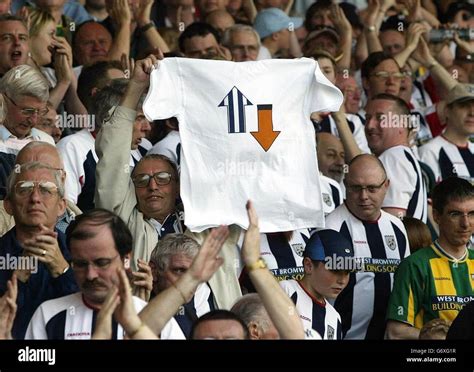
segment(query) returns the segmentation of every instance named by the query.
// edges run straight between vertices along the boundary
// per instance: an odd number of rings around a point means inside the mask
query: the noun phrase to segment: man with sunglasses
[[[145,59],[137,62],[125,94],[109,120],[105,122],[97,137],[96,150],[99,159],[96,170],[96,191],[95,198],[96,206],[113,211],[125,221],[133,236],[133,245],[131,267],[136,271],[138,259],[149,261],[152,252],[160,239],[170,232],[180,233],[184,231],[182,214],[176,210],[176,200],[179,195],[179,176],[175,163],[165,156],[156,154],[144,156],[130,175],[126,150],[130,145],[133,123],[137,114],[136,108],[140,97],[149,86],[151,72],[158,60],[153,54]],[[235,248],[240,234],[240,229],[232,227],[230,237],[222,251],[225,257],[225,263],[210,280],[209,284],[214,294],[218,308],[230,308],[241,294],[238,278],[235,274],[235,264],[239,259],[238,252]],[[208,230],[192,236],[198,243],[202,242]]]
[[[9,178],[7,194],[4,204],[6,211],[14,218],[15,226],[0,239],[0,255],[12,265],[0,271],[0,294],[6,290],[6,284],[14,271],[19,281],[19,293],[17,301],[18,309],[13,329],[13,337],[17,339],[23,339],[29,322],[36,308],[44,301],[66,295],[77,291],[77,287],[67,261],[71,258],[66,243],[65,235],[55,228],[58,218],[63,215],[66,205],[61,171],[42,163],[36,162],[30,162],[17,167]]]
[[[410,254],[406,231],[401,220],[382,210],[382,205],[390,183],[383,165],[379,159],[373,155],[363,154],[355,157],[349,164],[349,170],[345,177],[344,182],[346,189],[346,201],[329,215],[326,219],[326,228],[338,231],[352,242],[354,250],[354,258],[363,265],[362,271],[351,272],[349,282],[346,288],[337,298],[334,305],[341,316],[344,339],[383,339],[385,328],[385,315],[393,280],[394,273],[402,259]]]
[[[154,154],[145,156],[135,167],[131,173],[123,171],[122,160],[124,148],[123,140],[128,138],[129,149],[132,133],[128,121],[134,122],[137,114],[136,109],[143,90],[134,88],[137,83],[133,76],[121,101],[110,120],[104,124],[97,137],[96,150],[99,159],[96,170],[96,189],[95,200],[96,206],[113,211],[119,215],[127,224],[134,238],[134,249],[132,253],[132,268],[136,270],[136,263],[139,258],[148,262],[152,251],[160,238],[171,232],[184,233],[182,222],[176,212],[176,201],[179,196],[179,175],[176,165],[166,156]],[[124,127],[121,132],[110,130],[118,127],[118,123]],[[134,110],[122,107],[124,102]]]

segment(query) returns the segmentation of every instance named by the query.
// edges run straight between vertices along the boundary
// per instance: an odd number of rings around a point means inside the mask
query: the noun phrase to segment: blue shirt
[[[35,311],[44,301],[75,293],[79,290],[74,278],[72,270],[68,270],[57,278],[53,278],[45,265],[37,260],[37,272],[31,275],[26,283],[18,281],[17,311],[12,332],[13,339],[24,339],[29,322]],[[12,257],[18,257],[22,255],[23,249],[18,241],[16,237],[16,228],[14,227],[0,238],[0,256],[5,257],[4,262],[8,262],[8,259]],[[6,268],[0,267],[0,297],[6,290],[7,282],[11,277],[13,270],[6,270]],[[66,245],[66,237],[62,232],[58,231],[58,240],[59,246],[64,257],[68,262],[71,259],[69,251]]]

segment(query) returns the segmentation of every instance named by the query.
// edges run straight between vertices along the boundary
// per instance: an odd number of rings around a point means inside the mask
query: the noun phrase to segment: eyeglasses
[[[49,198],[57,195],[59,190],[57,185],[50,181],[20,181],[15,184],[15,194],[20,197],[26,197],[31,195],[36,187],[38,188],[39,192],[42,197]]]
[[[474,212],[462,213],[458,211],[452,211],[447,214],[450,219],[453,220],[458,221],[467,216],[469,220],[474,220]]]
[[[401,72],[394,72],[380,71],[378,72],[373,73],[369,76],[374,76],[379,79],[383,80],[387,80],[389,77],[393,77],[395,79],[401,79],[405,77],[405,74]]]
[[[9,97],[5,94],[2,95],[7,98],[13,105],[19,108],[21,113],[25,116],[30,117],[36,114],[41,117],[45,116],[48,112],[49,110],[47,107],[42,109],[28,108],[22,108],[17,104]]]
[[[379,191],[385,183],[387,179],[386,177],[382,182],[381,184],[377,185],[370,185],[366,186],[356,185],[351,185],[347,184],[346,187],[347,190],[352,193],[360,193],[361,191],[366,189],[369,193],[375,193]]]
[[[114,257],[110,258],[99,258],[91,262],[84,260],[74,260],[74,258],[71,262],[71,266],[74,270],[79,271],[86,271],[90,264],[98,270],[103,270],[107,269],[116,258],[120,256],[119,254]]]
[[[151,179],[153,178],[157,184],[161,186],[168,185],[173,177],[172,177],[171,173],[161,171],[163,172],[158,172],[151,175],[147,174],[140,174],[134,177],[132,180],[135,186],[136,187],[141,188],[148,187],[149,184]]]

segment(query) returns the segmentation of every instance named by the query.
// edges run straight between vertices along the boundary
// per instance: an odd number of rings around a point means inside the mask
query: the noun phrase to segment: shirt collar
[[[0,125],[0,138],[4,141],[8,140],[10,138],[18,138],[10,132],[4,125]],[[32,128],[29,135],[28,135],[23,139],[37,138],[41,137],[39,132],[36,128]]]
[[[9,130],[3,125],[0,125],[0,138],[4,141],[5,141],[12,136],[13,136]]]

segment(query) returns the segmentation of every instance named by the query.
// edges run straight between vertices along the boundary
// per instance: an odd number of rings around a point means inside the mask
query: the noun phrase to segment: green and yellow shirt
[[[409,256],[401,262],[395,274],[394,284],[389,303],[387,319],[407,323],[417,328],[421,328],[424,324],[433,319],[438,318],[452,321],[465,304],[474,300],[474,251],[468,249],[465,256],[460,260],[455,260],[441,248],[436,242],[430,247],[424,248]]]

